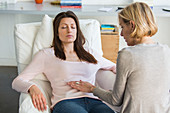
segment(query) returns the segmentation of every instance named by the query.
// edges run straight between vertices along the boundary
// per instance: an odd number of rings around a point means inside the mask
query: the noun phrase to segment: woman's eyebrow
[[[65,25],[69,25],[66,23],[61,23],[61,25],[64,24]],[[77,25],[75,23],[71,23],[70,25]]]
[[[62,24],[67,25],[66,23],[61,23],[62,26]]]

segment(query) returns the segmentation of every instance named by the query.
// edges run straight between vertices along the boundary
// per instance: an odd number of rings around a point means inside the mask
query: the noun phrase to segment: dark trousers
[[[69,99],[61,101],[54,106],[52,113],[115,113],[114,111],[101,101],[96,99],[85,97],[81,98],[73,99]]]

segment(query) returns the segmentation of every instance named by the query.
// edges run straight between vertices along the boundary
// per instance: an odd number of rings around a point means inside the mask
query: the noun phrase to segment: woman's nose
[[[68,29],[68,32],[71,32],[71,27],[68,27],[67,31]]]

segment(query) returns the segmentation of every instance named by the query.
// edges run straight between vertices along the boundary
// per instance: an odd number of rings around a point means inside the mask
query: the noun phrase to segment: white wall
[[[154,0],[154,5],[159,6],[170,6],[170,0]]]
[[[165,17],[167,18],[163,17],[156,17],[156,19],[158,27],[158,31],[154,37],[153,35],[153,38],[154,40],[159,42],[165,44],[169,45],[170,48],[170,34],[169,36],[170,32],[169,28],[170,24],[170,17]]]
[[[0,31],[0,65],[16,65],[16,61],[14,41],[13,34],[15,21],[12,21],[11,22],[11,17],[14,20],[15,20],[15,16],[14,15],[0,14],[0,26],[1,24]]]

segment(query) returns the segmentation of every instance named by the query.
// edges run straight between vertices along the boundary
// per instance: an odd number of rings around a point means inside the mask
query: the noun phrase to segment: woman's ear
[[[130,23],[131,29],[132,27],[131,32],[133,32],[135,28],[135,22],[131,20]]]

